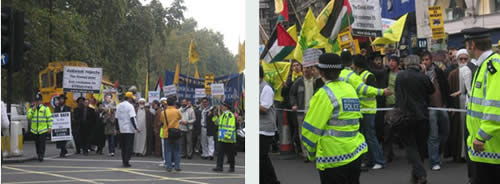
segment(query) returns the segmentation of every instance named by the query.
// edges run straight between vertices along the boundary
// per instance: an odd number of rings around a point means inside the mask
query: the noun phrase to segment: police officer
[[[36,147],[36,151],[38,156],[38,160],[42,163],[45,154],[46,136],[51,132],[52,124],[52,114],[49,108],[42,104],[42,96],[39,91],[35,96],[35,101],[31,108],[27,111],[27,119],[31,121],[31,132],[34,136]]]
[[[236,127],[234,114],[230,110],[232,103],[228,100],[226,100],[221,107],[223,112],[220,116],[217,124],[218,128],[217,149],[218,149],[217,154],[217,163],[215,168],[212,170],[218,172],[223,172],[223,167],[224,155],[227,155],[228,161],[230,165],[229,172],[235,172],[235,148],[234,146],[236,142]]]
[[[471,95],[467,108],[467,113],[466,122],[469,135],[467,139],[468,153],[473,167],[472,183],[475,184],[497,183],[500,179],[500,145],[500,94],[498,91],[500,87],[500,55],[491,50],[492,41],[488,29],[477,27],[461,30],[465,38],[465,45],[467,50],[471,57],[477,60],[478,68],[473,76]]]
[[[321,183],[325,184],[335,183],[358,184],[361,170],[361,161],[360,156],[367,151],[367,144],[363,135],[359,131],[359,119],[363,116],[360,112],[360,102],[355,90],[351,85],[339,80],[339,75],[343,67],[339,56],[335,54],[327,54],[320,55],[318,67],[321,75],[326,84],[315,93],[310,102],[310,107],[307,113],[303,124],[302,133],[303,143],[307,150],[309,159],[316,162],[316,166],[319,171]]]

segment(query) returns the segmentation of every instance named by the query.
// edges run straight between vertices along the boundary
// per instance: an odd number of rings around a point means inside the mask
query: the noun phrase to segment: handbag
[[[168,128],[168,119],[165,111],[163,111],[165,119],[167,126],[168,131],[168,135],[167,139],[170,140],[176,140],[180,138],[181,136],[181,130],[177,128]]]
[[[405,123],[407,121],[410,119],[406,112],[403,111],[399,108],[397,107],[393,109],[395,110],[389,111],[385,114],[385,121],[388,127],[394,130],[397,130],[401,128]]]

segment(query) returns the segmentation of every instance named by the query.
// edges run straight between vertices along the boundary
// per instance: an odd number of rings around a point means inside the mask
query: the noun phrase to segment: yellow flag
[[[401,38],[406,20],[408,14],[406,14],[401,17],[395,22],[383,33],[383,37],[379,37],[375,39],[372,43],[373,44],[389,44],[399,42]]]
[[[262,60],[261,63],[265,76],[264,75],[264,80],[270,84],[274,90],[275,96],[274,95],[274,100],[279,101],[283,101],[284,99],[281,95],[282,83],[287,81],[282,81],[287,79],[290,70],[291,64],[290,62],[278,62],[268,63]]]
[[[195,45],[194,40],[191,40],[189,48],[189,61],[191,64],[195,64],[199,59],[198,54],[195,49],[196,49]]]
[[[245,42],[242,43],[244,44],[239,44],[239,48],[238,52],[239,50],[238,56],[239,54],[238,61],[238,72],[241,73],[245,68]]]
[[[195,71],[194,78],[198,78],[196,79],[200,78],[200,77],[197,66],[195,64]]]
[[[277,14],[283,11],[284,6],[283,1],[284,0],[275,0],[275,13]]]
[[[328,43],[328,39],[323,36],[319,33],[320,29],[319,31],[316,20],[314,16],[311,8],[309,8],[303,23],[298,40],[297,45],[294,51],[294,58],[300,62],[301,63],[302,63],[303,51],[304,50],[308,48],[324,48],[328,49],[331,47]]]
[[[176,67],[174,76],[174,80],[173,81],[174,85],[177,85],[179,80],[179,64],[180,63],[176,64]]]
[[[317,17],[316,19],[317,23],[317,28],[318,30],[322,30],[324,26],[325,26],[327,22],[329,17],[333,10],[333,6],[335,2],[335,0],[331,0],[324,8]]]

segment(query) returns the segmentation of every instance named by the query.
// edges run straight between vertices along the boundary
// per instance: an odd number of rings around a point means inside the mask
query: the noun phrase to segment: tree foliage
[[[174,71],[176,64],[181,63],[181,73],[190,75],[194,75],[195,66],[189,66],[187,59],[190,40],[195,40],[200,59],[197,64],[201,77],[205,74],[212,73],[218,76],[236,72],[236,56],[230,53],[224,44],[222,34],[205,28],[198,29],[195,19],[184,19],[185,8],[183,0],[175,0],[168,6],[162,4],[157,0],[153,0],[148,4],[143,4],[138,0],[46,0],[36,1],[2,1],[2,6],[9,6],[25,12],[25,17],[31,22],[29,26],[25,28],[29,33],[25,39],[31,42],[33,46],[28,58],[28,62],[24,63],[21,71],[14,73],[14,89],[10,89],[14,95],[14,101],[32,100],[35,92],[39,89],[38,78],[38,73],[45,68],[50,61],[84,61],[91,67],[102,67],[105,75],[112,81],[116,81],[125,86],[136,85],[140,91],[144,90],[146,74],[148,70],[148,59],[150,63],[149,70],[150,72],[149,85],[152,89],[159,76],[164,76],[166,70]],[[2,70],[2,99],[6,94],[6,70]]]

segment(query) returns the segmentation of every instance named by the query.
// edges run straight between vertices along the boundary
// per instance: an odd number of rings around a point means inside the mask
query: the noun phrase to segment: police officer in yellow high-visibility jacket
[[[228,161],[230,165],[229,172],[235,172],[235,148],[234,146],[236,142],[236,127],[234,114],[230,110],[232,103],[228,100],[226,100],[221,107],[223,112],[223,114],[219,116],[218,122],[217,124],[218,128],[217,141],[218,139],[217,146],[217,163],[215,168],[212,170],[218,172],[223,172],[223,167],[224,155],[227,155]]]
[[[343,68],[339,56],[335,54],[322,54],[319,59],[318,67],[323,80],[326,81],[324,86],[315,93],[310,102],[310,107],[307,113],[303,124],[302,133],[302,137],[303,143],[307,150],[309,159],[316,162],[316,166],[319,171],[321,183],[326,184],[336,183],[355,184],[359,183],[361,161],[360,156],[367,151],[367,145],[364,137],[359,131],[359,120],[362,116],[360,112],[360,103],[357,95],[355,89],[348,84],[338,79],[339,74]]]
[[[469,102],[467,106],[467,113],[466,122],[469,135],[467,139],[468,153],[473,166],[472,184],[487,184],[500,182],[500,88],[500,55],[491,51],[491,38],[488,29],[476,27],[462,30],[464,35],[466,48],[470,55],[477,60],[478,68],[473,76],[471,94]]]
[[[45,154],[46,136],[51,132],[52,124],[52,114],[50,109],[42,104],[42,97],[39,91],[35,97],[35,101],[33,107],[28,110],[27,115],[27,119],[31,121],[31,132],[34,136],[36,147],[36,151],[38,156],[38,160],[42,163]]]
[[[379,143],[376,135],[375,126],[376,110],[367,110],[361,111],[363,118],[359,121],[361,122],[360,129],[363,135],[365,136],[368,147],[367,161],[365,164],[373,169],[381,169],[385,166],[385,161],[381,147]],[[367,70],[368,62],[365,56],[359,55],[353,55],[353,63],[352,67],[356,73],[360,75],[364,83],[368,85],[376,85],[375,75]],[[361,109],[377,109],[377,102],[375,97],[369,97],[366,95],[359,95]]]

